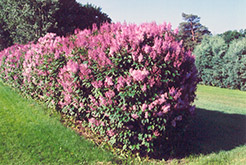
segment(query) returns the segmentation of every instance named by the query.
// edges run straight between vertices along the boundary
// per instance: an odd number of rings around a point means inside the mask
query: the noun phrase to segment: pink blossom
[[[147,54],[149,54],[152,50],[152,49],[149,45],[145,45],[143,48],[144,52]]]
[[[71,96],[69,94],[65,94],[64,99],[68,104],[71,103]]]
[[[170,108],[170,104],[162,106],[162,108],[161,108],[163,112],[164,113],[165,113],[169,112]]]
[[[93,123],[94,125],[96,123],[96,119],[94,118],[90,118],[89,117],[88,122],[92,124],[93,127]]]
[[[144,105],[143,103],[141,108],[143,112],[148,108],[148,105],[144,103]]]
[[[100,105],[101,106],[106,106],[106,99],[104,97],[100,96],[99,95]]]
[[[156,129],[154,132],[154,134],[157,138],[160,134]]]
[[[116,87],[119,92],[121,88],[124,87],[125,82],[123,77],[121,76],[120,76],[117,81],[117,83]]]
[[[84,104],[82,102],[78,105],[81,107],[84,107]]]
[[[102,87],[103,85],[102,81],[98,80],[100,81],[95,81],[91,83],[94,88],[98,89]]]
[[[179,32],[179,28],[178,27],[174,30],[174,34],[177,35]]]
[[[91,95],[89,95],[90,101],[94,104],[97,102],[95,98]]]
[[[145,112],[145,117],[147,120],[148,116],[148,112]]]
[[[88,69],[88,65],[86,64],[80,64],[79,68],[80,72],[80,76],[82,80],[83,79],[85,78],[83,77],[88,78],[88,75],[92,72],[90,71],[92,70]]]
[[[128,110],[127,109],[125,105],[122,107],[123,112],[124,111]]]
[[[163,112],[159,111],[157,114],[157,116],[161,117],[162,115],[163,117]]]
[[[177,100],[182,94],[180,91],[180,90],[174,95],[174,99]]]
[[[173,96],[176,92],[176,90],[173,86],[172,88],[169,88],[169,94]]]
[[[137,119],[139,116],[136,114],[131,114],[131,117],[135,119]]]
[[[147,89],[147,85],[145,83],[141,89],[144,93]]]
[[[138,62],[141,63],[143,61],[143,57],[142,53],[141,53],[138,58]]]
[[[108,99],[110,99],[114,97],[115,95],[114,91],[112,90],[110,90],[106,92],[105,95]]]
[[[106,76],[105,82],[107,86],[111,86],[114,85],[112,79],[112,77],[110,77]]]
[[[170,53],[168,52],[164,59],[165,62],[169,61],[170,57]]]
[[[148,82],[151,88],[152,87],[153,87],[155,83],[155,80],[153,76],[152,78],[148,80]]]
[[[130,72],[130,74],[133,78],[134,80],[139,81],[143,81],[149,74],[149,73],[146,69],[145,67],[143,70],[134,70],[131,68],[129,72]]]
[[[78,63],[74,62],[71,60],[69,60],[67,64],[67,70],[72,72],[75,73],[77,72],[79,67]]]
[[[152,110],[154,108],[154,104],[150,104],[148,107],[149,110]]]
[[[109,130],[107,131],[107,135],[111,137],[115,135],[114,131],[113,130],[112,128],[111,130]]]

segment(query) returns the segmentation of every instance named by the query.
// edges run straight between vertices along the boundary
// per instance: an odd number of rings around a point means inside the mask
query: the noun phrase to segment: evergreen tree
[[[232,40],[228,46],[222,35],[218,35],[216,36],[205,36],[200,45],[196,46],[193,53],[195,54],[196,58],[196,64],[199,74],[200,79],[203,84],[227,88],[246,90],[246,37],[241,38]]]
[[[200,22],[200,17],[196,16],[198,15],[188,14],[182,13],[182,15],[184,22],[180,23],[179,26],[180,31],[179,36],[180,39],[184,41],[184,46],[186,50],[191,50],[192,52],[196,45],[197,45],[201,42],[204,35],[210,35],[211,33],[208,29],[207,27],[203,26]]]

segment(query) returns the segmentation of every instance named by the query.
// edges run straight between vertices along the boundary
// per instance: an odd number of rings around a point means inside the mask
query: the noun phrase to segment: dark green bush
[[[195,48],[194,53],[196,57],[196,64],[199,74],[200,79],[203,84],[221,87],[226,88],[245,90],[246,86],[245,85],[245,71],[246,59],[245,61],[246,55],[246,38],[244,38],[232,41],[229,45],[227,44],[222,36],[215,36],[213,37],[205,37],[200,45]]]

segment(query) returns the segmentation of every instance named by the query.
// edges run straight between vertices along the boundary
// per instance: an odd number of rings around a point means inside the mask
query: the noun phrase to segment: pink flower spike
[[[162,108],[161,108],[163,112],[164,113],[165,113],[169,112],[170,108],[170,104],[162,106]]]
[[[131,114],[131,117],[135,119],[137,119],[139,116],[136,114]]]
[[[129,71],[131,76],[132,76],[134,80],[139,81],[143,81],[149,74],[149,73],[146,69],[145,67],[143,70],[133,70],[132,67]]]
[[[110,86],[114,85],[112,81],[112,77],[109,77],[107,75],[105,81],[106,85]]]
[[[145,83],[141,89],[144,93],[147,89],[147,87]]]
[[[114,97],[115,95],[114,91],[112,90],[110,90],[106,92],[105,95],[108,99],[110,99]]]
[[[154,132],[154,134],[157,138],[160,134],[156,129]]]
[[[141,106],[143,113],[148,107],[148,105],[144,103],[142,106],[142,108]]]
[[[141,63],[143,61],[143,57],[142,53],[141,53],[138,58],[138,62]]]
[[[145,119],[149,118],[148,117],[148,112],[145,112]]]

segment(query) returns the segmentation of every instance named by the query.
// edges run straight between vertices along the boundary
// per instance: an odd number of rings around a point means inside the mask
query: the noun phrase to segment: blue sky
[[[217,34],[222,33],[228,30],[235,30],[246,29],[246,0],[76,0],[83,4],[89,3],[93,4],[102,8],[102,11],[109,15],[113,22],[122,22],[135,23],[139,24],[145,22],[150,22],[154,21],[160,24],[164,22],[171,23],[174,30],[182,20],[182,13],[193,14],[198,15],[201,19],[201,23],[207,27],[213,34]]]

